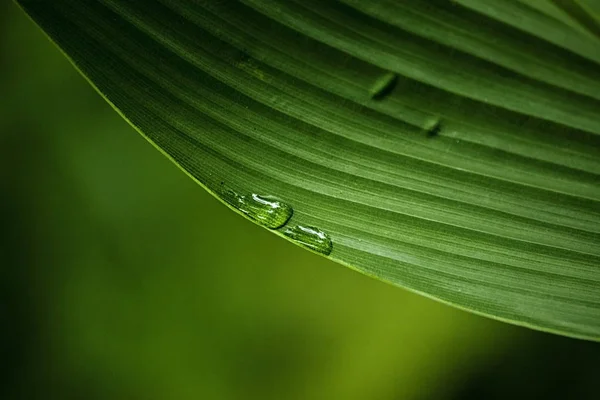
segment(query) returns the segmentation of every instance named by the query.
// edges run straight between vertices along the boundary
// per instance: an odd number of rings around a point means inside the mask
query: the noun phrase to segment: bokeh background
[[[189,179],[140,136],[107,105],[36,26],[11,1],[1,1],[0,12],[0,399],[344,399],[353,400],[558,398],[565,399],[600,399],[600,344],[570,339],[512,326],[460,311],[361,275],[294,246],[232,212]]]

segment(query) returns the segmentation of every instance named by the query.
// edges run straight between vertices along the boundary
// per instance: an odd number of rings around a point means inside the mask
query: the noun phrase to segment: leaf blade
[[[401,74],[395,91],[380,101],[370,99],[370,86],[393,65],[371,65],[364,56],[356,58],[323,41],[312,39],[243,5],[208,2],[148,2],[142,8],[138,2],[115,0],[101,2],[63,0],[52,3],[22,0],[21,5],[41,25],[107,99],[142,133],[197,181],[217,195],[224,183],[235,191],[278,195],[295,207],[292,223],[316,226],[331,235],[335,246],[331,258],[366,274],[481,314],[536,328],[597,340],[600,336],[600,246],[600,156],[598,116],[539,118],[541,107],[512,111],[438,88]],[[442,115],[441,137],[427,138],[422,129],[428,118]],[[564,100],[574,98],[580,106],[583,95],[560,88],[550,90]],[[585,96],[587,111],[597,101]],[[472,115],[472,107],[484,113],[484,117]],[[272,21],[267,29],[255,23]],[[251,2],[264,8],[270,2]]]

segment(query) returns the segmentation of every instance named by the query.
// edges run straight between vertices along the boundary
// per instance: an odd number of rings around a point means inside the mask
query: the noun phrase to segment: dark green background
[[[412,399],[555,398],[591,399],[600,397],[600,345],[529,331],[463,312],[368,278],[292,245],[235,214],[195,184],[134,131],[93,90],[35,25],[11,2],[0,3],[0,355],[2,362],[0,399]]]

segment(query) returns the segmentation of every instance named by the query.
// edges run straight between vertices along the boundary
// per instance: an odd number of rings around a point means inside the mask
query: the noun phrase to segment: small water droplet
[[[303,246],[315,251],[324,255],[329,255],[333,248],[333,244],[328,234],[315,227],[303,226],[298,225],[293,227],[289,227],[282,232],[286,236],[297,242]]]
[[[261,80],[265,80],[266,78],[265,72],[262,70],[258,62],[247,54],[244,53],[243,55],[239,57],[235,64],[236,67],[260,79]]]
[[[226,190],[222,195],[222,199],[246,215],[251,219],[271,229],[277,229],[285,225],[291,217],[293,213],[293,208],[287,204],[276,198],[271,196],[263,196],[256,194],[244,195],[240,195],[230,190]]]
[[[441,120],[438,118],[431,118],[426,120],[423,126],[423,127],[427,133],[427,136],[430,138],[437,136],[441,130]]]
[[[370,90],[371,98],[375,100],[379,100],[385,97],[391,93],[395,87],[397,83],[398,79],[398,75],[392,72],[388,72],[377,79],[373,85]]]

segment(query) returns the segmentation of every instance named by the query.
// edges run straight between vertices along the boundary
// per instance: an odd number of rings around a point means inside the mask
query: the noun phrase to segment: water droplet
[[[441,130],[441,120],[438,118],[430,118],[425,121],[423,127],[427,133],[427,136],[430,138],[437,136]]]
[[[377,79],[373,85],[370,90],[371,98],[375,100],[379,100],[385,97],[391,93],[395,87],[397,83],[398,79],[398,75],[392,72],[388,72]]]
[[[265,72],[262,70],[258,62],[247,54],[244,53],[243,55],[239,57],[235,64],[236,67],[264,81],[266,78]]]
[[[226,190],[222,195],[222,199],[243,213],[251,219],[271,229],[276,229],[284,226],[291,217],[293,213],[293,208],[287,204],[272,196],[263,196],[256,194],[244,195],[240,195],[230,190]]]
[[[329,255],[333,248],[333,244],[328,234],[315,227],[308,227],[297,225],[299,226],[289,227],[282,233],[286,236],[297,242],[303,246],[315,251],[324,255]]]

